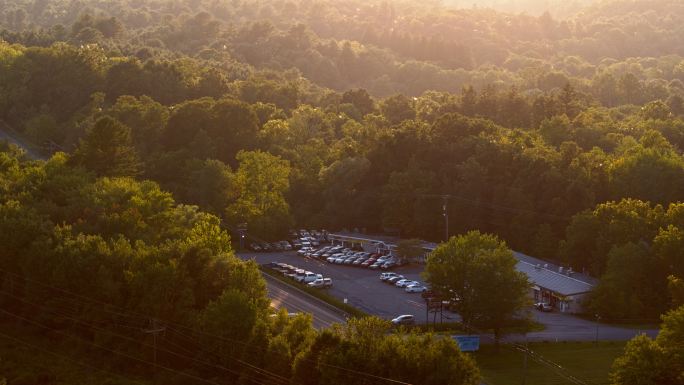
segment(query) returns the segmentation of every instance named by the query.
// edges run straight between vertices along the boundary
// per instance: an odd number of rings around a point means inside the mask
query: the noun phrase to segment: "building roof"
[[[523,261],[534,265],[538,264],[545,268],[554,272],[558,272],[561,265],[555,264],[546,260],[541,259],[529,256],[519,252],[514,251],[514,257],[520,261]],[[575,279],[586,283],[590,285],[594,286],[598,284],[599,280],[586,274],[581,273],[572,271],[571,277]],[[563,270],[565,271],[566,266]]]
[[[533,284],[563,296],[569,296],[588,292],[593,289],[593,285],[574,278],[543,267],[536,264],[533,264],[525,261],[519,260],[516,267],[518,271],[525,273]]]

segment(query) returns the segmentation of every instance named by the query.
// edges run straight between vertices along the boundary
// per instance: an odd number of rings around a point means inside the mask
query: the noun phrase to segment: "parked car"
[[[534,305],[537,310],[544,312],[551,312],[553,311],[553,307],[551,304],[547,303],[539,302]]]
[[[285,241],[280,241],[282,242],[279,242],[283,250],[288,250],[286,251],[292,250],[292,247],[289,242]]]
[[[317,274],[309,271],[307,271],[303,277],[300,277],[296,278],[297,281],[303,283],[309,283],[314,281],[318,279],[322,279],[323,278],[321,274]]]
[[[306,271],[302,269],[296,269],[295,271],[287,274],[285,274],[285,276],[296,280],[299,278],[297,277],[303,277],[306,273]]]
[[[354,256],[350,256],[352,257],[348,257],[343,263],[346,265],[350,265],[354,263],[358,257]]]
[[[361,257],[357,259],[351,264],[354,266],[362,266],[360,265],[368,259],[364,257],[363,257]]]
[[[415,324],[415,317],[412,315],[401,315],[391,320],[391,323],[395,325],[411,325]]]
[[[314,250],[314,249],[309,247],[309,248],[302,247],[301,249],[297,251],[297,254],[301,256],[305,256],[308,253]]]
[[[360,265],[363,267],[369,267],[376,263],[376,259],[372,258],[369,258]]]
[[[410,285],[405,287],[405,291],[408,293],[422,293],[427,291],[428,290],[427,287],[418,284],[416,285]]]
[[[385,282],[390,284],[394,284],[398,281],[405,278],[404,277],[403,275],[397,275],[392,277],[391,277],[385,280]]]
[[[332,279],[330,278],[320,278],[308,283],[309,288],[310,287],[317,288],[327,288],[332,286]]]
[[[380,278],[383,281],[385,281],[390,278],[400,276],[396,273],[392,272],[383,272],[385,273],[381,273]]]
[[[415,281],[408,279],[404,279],[406,278],[398,280],[394,284],[395,286],[400,287],[402,288],[414,283]]]
[[[256,243],[251,243],[250,242],[249,247],[252,251],[258,252],[262,251],[262,249],[260,245]]]

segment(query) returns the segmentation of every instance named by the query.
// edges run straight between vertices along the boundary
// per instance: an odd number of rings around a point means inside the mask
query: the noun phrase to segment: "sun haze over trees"
[[[678,0],[530,0],[444,1],[388,0],[176,1],[39,1],[0,0],[0,128],[25,140],[48,160],[35,162],[15,148],[3,144],[0,161],[2,269],[23,279],[0,278],[15,298],[4,298],[18,315],[34,312],[21,299],[59,311],[68,299],[42,302],[47,293],[30,280],[83,293],[130,311],[172,320],[267,350],[241,351],[236,346],[215,346],[229,357],[274,358],[272,369],[288,379],[309,374],[337,381],[343,380],[296,359],[307,353],[319,364],[351,359],[360,345],[348,336],[353,330],[313,334],[306,319],[267,318],[263,284],[254,265],[237,260],[230,251],[230,230],[246,222],[250,238],[279,241],[292,226],[330,229],[359,228],[434,241],[442,240],[447,213],[450,234],[465,234],[442,247],[459,246],[478,233],[476,246],[489,250],[498,264],[509,264],[508,247],[602,278],[586,307],[606,320],[655,319],[681,304],[684,180],[684,3]],[[396,351],[403,341],[453,351],[444,342],[409,338],[374,347],[377,356]],[[106,316],[91,302],[65,315],[85,317],[97,325]],[[459,355],[452,368],[466,381],[478,381]],[[239,334],[224,330],[224,317],[239,323]],[[451,195],[447,208],[434,196]],[[233,308],[246,316],[241,320],[230,319]],[[147,324],[120,322],[133,328],[152,328]],[[497,328],[501,320],[489,320],[482,327]],[[125,351],[137,352],[141,345],[131,344]],[[206,361],[210,353],[193,352]],[[429,356],[422,364],[440,363]]]

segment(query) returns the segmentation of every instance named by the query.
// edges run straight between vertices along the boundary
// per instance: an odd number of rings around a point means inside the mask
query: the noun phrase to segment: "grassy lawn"
[[[625,342],[600,342],[598,346],[591,342],[566,342],[564,343],[533,343],[529,344],[530,349],[538,355],[563,367],[567,373],[591,385],[603,385],[609,383],[608,376],[614,359],[623,352]],[[483,345],[480,351],[474,354],[484,377],[484,382],[489,385],[513,385],[523,384],[523,370],[524,354],[507,346],[502,346],[501,351],[497,354],[492,345]],[[528,358],[527,373],[525,385],[563,385],[572,383],[547,366]]]

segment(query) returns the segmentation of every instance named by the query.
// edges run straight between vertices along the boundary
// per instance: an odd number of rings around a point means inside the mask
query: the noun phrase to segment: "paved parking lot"
[[[371,314],[387,319],[391,319],[402,314],[414,314],[418,323],[425,323],[426,317],[426,309],[423,298],[417,293],[407,293],[401,288],[383,282],[378,278],[384,270],[374,270],[366,268],[343,265],[330,264],[322,260],[298,256],[295,252],[277,252],[273,253],[240,253],[239,256],[243,258],[253,258],[260,264],[272,262],[282,262],[332,278],[334,287],[326,289],[332,295],[340,299],[347,299],[349,304]],[[423,282],[420,276],[423,267],[410,265],[391,269],[397,273],[403,275],[407,278]],[[445,311],[444,316],[456,319],[457,314]],[[439,323],[439,313],[436,319]],[[449,321],[446,317],[443,321]]]
[[[333,287],[327,290],[332,295],[340,299],[347,299],[348,303],[366,312],[389,320],[401,314],[414,314],[418,323],[426,323],[426,307],[419,293],[408,294],[403,289],[384,283],[378,278],[382,271],[344,265],[330,264],[322,260],[298,256],[294,251],[289,252],[259,253],[239,253],[240,257],[247,259],[253,258],[259,263],[282,262],[329,277],[333,279]],[[529,333],[526,337],[521,335],[510,335],[505,339],[509,341],[522,341],[526,338],[531,341],[577,340],[590,341],[596,338],[597,323],[571,315],[556,312],[546,313],[531,310],[532,318],[545,325],[546,329],[540,332]],[[656,329],[641,330],[598,324],[598,339],[603,340],[627,340],[640,333],[645,333],[653,337],[658,334]],[[420,276],[423,266],[410,265],[391,270],[408,278],[424,282]],[[444,311],[444,321],[459,320],[458,314]]]

